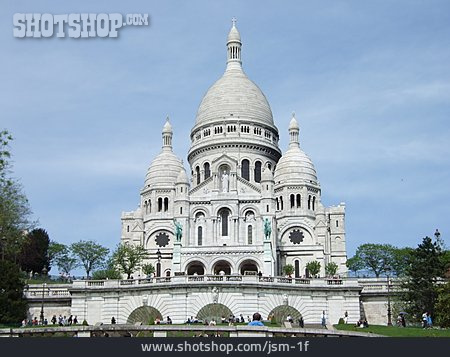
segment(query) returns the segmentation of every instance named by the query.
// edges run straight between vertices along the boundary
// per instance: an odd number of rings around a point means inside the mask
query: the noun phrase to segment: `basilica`
[[[162,150],[149,166],[140,195],[140,205],[135,211],[122,213],[121,244],[143,245],[148,252],[147,263],[154,264],[156,277],[184,275],[244,275],[281,276],[285,265],[293,265],[295,278],[309,277],[308,262],[317,261],[321,267],[320,276],[325,276],[325,266],[332,261],[338,265],[338,275],[346,275],[345,203],[325,208],[321,201],[321,188],[314,165],[302,148],[299,124],[293,113],[289,126],[281,132],[289,135],[289,147],[283,152],[279,146],[280,133],[275,123],[269,103],[261,90],[243,71],[241,57],[242,44],[240,34],[234,21],[226,41],[227,59],[225,72],[207,91],[200,104],[190,136],[190,147],[187,157],[190,169],[189,176],[181,160],[172,149],[173,128],[168,118],[162,129]],[[144,276],[139,270],[135,276]]]

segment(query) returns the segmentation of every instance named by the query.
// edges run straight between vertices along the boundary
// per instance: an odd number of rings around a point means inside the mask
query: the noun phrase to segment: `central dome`
[[[230,31],[227,38],[227,67],[225,72],[222,77],[211,86],[203,98],[197,113],[195,127],[201,126],[215,122],[223,122],[223,120],[231,118],[251,121],[274,128],[273,114],[265,96],[258,86],[246,76],[242,69],[241,54],[241,48],[242,44],[239,32],[233,22],[233,26]]]
[[[214,121],[221,121],[225,118],[231,117],[256,121],[270,126],[274,126],[272,112],[268,102],[265,96],[256,84],[249,79],[242,70],[235,70],[227,69],[223,76],[210,87],[203,99],[199,107],[196,119],[196,127],[205,124],[209,124]]]

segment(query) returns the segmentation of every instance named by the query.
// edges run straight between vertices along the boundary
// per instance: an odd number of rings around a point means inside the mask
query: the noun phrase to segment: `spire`
[[[232,69],[241,69],[241,48],[242,44],[239,32],[236,27],[236,18],[233,17],[232,22],[232,27],[228,35],[227,40],[227,70]]]
[[[295,112],[292,113],[292,118],[289,125],[289,132],[290,140],[289,147],[299,147],[299,125],[295,117]]]
[[[163,145],[163,150],[168,150],[172,151],[172,139],[173,133],[172,126],[169,121],[169,117],[167,116],[165,125],[164,126],[162,131]]]

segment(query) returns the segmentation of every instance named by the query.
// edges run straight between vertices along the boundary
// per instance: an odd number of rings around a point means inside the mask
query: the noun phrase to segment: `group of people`
[[[74,325],[78,324],[77,316],[70,315],[69,318],[60,314],[58,318],[55,314],[50,321],[52,325],[67,326]],[[49,325],[48,319],[46,318],[45,317],[43,321],[39,321],[36,316],[34,318],[27,320],[29,319],[24,319],[22,322],[22,327],[43,325],[45,326]]]
[[[422,328],[431,328],[432,326],[432,321],[431,314],[428,312],[424,312],[422,315]]]
[[[166,320],[164,321],[163,319],[161,322],[161,320],[158,316],[155,320],[155,324],[172,324],[172,318],[171,320],[170,316],[167,316]]]
[[[369,326],[368,322],[366,318],[358,320],[355,326],[355,327],[364,328],[368,328]]]

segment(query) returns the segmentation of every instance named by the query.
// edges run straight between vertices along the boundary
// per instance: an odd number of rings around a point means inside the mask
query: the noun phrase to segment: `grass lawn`
[[[333,326],[338,330],[353,331],[371,333],[392,337],[450,337],[450,329],[439,329],[435,328],[429,329],[423,329],[419,327],[405,327],[407,328],[392,326],[372,325],[367,328],[360,328],[356,327],[352,324],[338,324]]]

